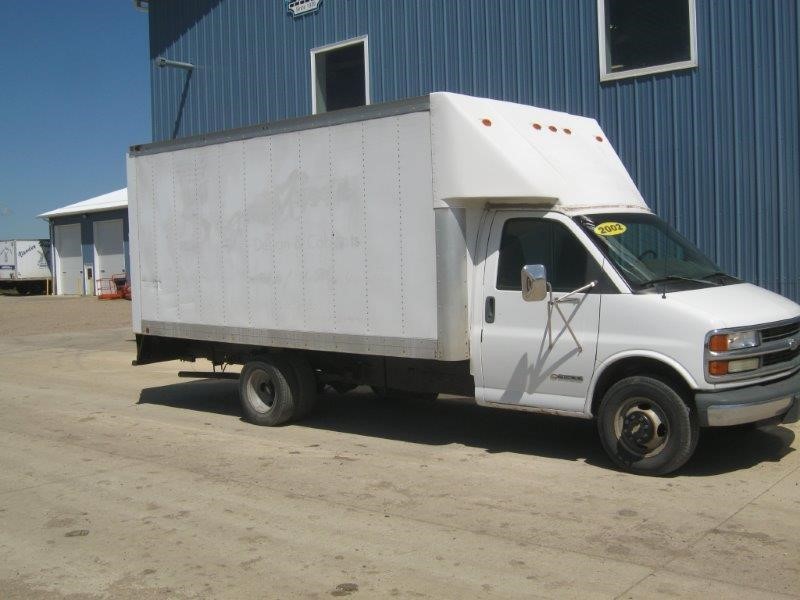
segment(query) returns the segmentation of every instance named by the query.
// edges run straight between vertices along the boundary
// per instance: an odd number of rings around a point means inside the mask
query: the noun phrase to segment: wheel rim
[[[616,437],[620,444],[630,453],[644,458],[657,455],[665,448],[670,436],[670,431],[668,419],[661,407],[649,399],[641,397],[635,397],[629,399],[622,404],[615,414],[614,427]]]
[[[257,369],[249,374],[245,391],[246,399],[252,408],[259,413],[268,413],[273,407],[275,403],[275,385],[269,374],[263,370]]]

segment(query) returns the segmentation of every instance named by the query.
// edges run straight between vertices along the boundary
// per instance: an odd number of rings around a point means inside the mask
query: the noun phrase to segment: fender
[[[695,380],[686,368],[672,358],[657,352],[646,350],[630,350],[617,353],[606,359],[603,363],[596,367],[591,383],[588,389],[584,410],[587,415],[591,415],[591,404],[597,382],[606,370],[614,364],[621,360],[628,358],[647,358],[661,362],[675,370],[684,380],[691,389],[696,390],[698,386]]]

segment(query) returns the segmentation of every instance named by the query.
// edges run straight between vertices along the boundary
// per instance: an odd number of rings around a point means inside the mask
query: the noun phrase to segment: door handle
[[[486,323],[494,323],[495,319],[495,298],[491,296],[487,296],[485,304],[485,319]]]

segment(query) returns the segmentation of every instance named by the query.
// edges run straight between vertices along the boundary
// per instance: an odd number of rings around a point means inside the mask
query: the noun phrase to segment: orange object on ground
[[[113,278],[102,278],[96,280],[97,290],[97,295],[98,299],[103,300],[119,299],[122,297],[118,291],[116,283]]]

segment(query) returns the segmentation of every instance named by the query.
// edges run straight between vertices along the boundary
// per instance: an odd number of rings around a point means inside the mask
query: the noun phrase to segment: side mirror
[[[547,283],[546,268],[541,264],[525,265],[521,270],[521,281],[522,297],[526,302],[539,301],[544,300],[547,294]]]

